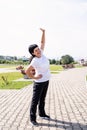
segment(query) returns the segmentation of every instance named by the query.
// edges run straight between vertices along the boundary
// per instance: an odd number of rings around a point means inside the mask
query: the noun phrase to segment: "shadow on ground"
[[[78,130],[76,129],[81,130],[87,130],[87,125],[86,124],[76,123],[72,122],[62,121],[54,119],[50,119],[49,122],[50,123],[39,123],[39,126],[43,126],[50,127],[62,128],[63,130],[63,128],[67,130],[69,129],[70,130]]]

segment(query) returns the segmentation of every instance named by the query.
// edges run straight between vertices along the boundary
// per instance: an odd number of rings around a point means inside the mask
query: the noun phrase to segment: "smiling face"
[[[39,47],[36,47],[33,51],[33,53],[32,54],[39,58],[41,57],[41,51]]]

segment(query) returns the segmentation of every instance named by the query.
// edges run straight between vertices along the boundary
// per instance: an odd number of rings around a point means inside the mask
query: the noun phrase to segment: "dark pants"
[[[46,114],[45,111],[45,99],[48,87],[49,83],[49,81],[45,81],[47,82],[42,82],[40,83],[34,82],[33,91],[33,95],[31,103],[30,114],[30,120],[32,121],[36,121],[36,117],[37,105],[38,103],[38,111],[40,116],[44,116]]]

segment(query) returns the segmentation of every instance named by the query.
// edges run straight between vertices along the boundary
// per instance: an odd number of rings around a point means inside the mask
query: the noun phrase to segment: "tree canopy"
[[[61,64],[65,65],[63,64],[69,64],[73,62],[74,62],[74,60],[72,56],[68,55],[63,55],[65,56],[62,56],[60,60]]]

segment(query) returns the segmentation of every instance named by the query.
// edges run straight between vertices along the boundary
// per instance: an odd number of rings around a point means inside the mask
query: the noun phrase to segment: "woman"
[[[37,106],[38,104],[38,108],[39,116],[42,118],[47,119],[51,118],[47,115],[46,116],[45,109],[45,99],[49,83],[50,76],[49,61],[43,54],[43,52],[45,44],[45,30],[41,28],[40,29],[42,32],[41,40],[41,44],[40,49],[37,44],[33,44],[29,46],[29,50],[30,54],[34,57],[33,58],[30,64],[26,70],[25,73],[26,71],[27,76],[33,79],[34,79],[33,91],[32,102],[31,100],[30,115],[30,120],[32,124],[32,125],[36,126],[39,124],[36,121],[36,114]],[[33,69],[34,71],[35,69],[35,75],[31,73]]]

